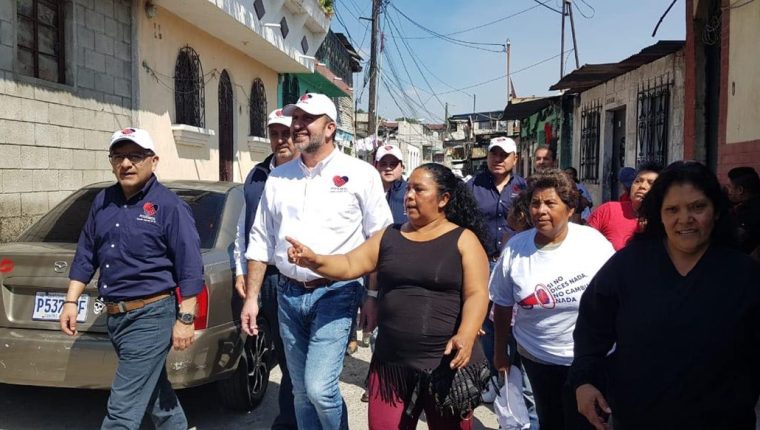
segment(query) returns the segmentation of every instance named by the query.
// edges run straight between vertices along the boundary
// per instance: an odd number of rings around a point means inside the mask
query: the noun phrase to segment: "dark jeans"
[[[522,362],[532,386],[540,426],[541,430],[594,430],[590,423],[577,410],[575,392],[566,382],[569,366],[540,364],[522,356]]]
[[[289,429],[297,429],[291,378],[287,367],[284,349],[280,334],[278,312],[277,291],[280,275],[276,272],[266,276],[263,281],[261,291],[262,307],[262,311],[270,326],[271,335],[274,346],[276,359],[282,373],[278,396],[279,414],[272,423],[272,430]]]
[[[109,315],[107,321],[108,333],[118,357],[118,365],[107,405],[107,414],[100,429],[139,429],[144,415],[148,413],[157,429],[187,429],[188,425],[184,412],[168,380],[166,370],[166,357],[171,346],[172,330],[176,320],[177,306],[176,297],[171,297],[148,304],[142,308],[118,315]]]

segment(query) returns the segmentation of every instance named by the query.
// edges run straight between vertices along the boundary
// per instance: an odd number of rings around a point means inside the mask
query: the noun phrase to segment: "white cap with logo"
[[[288,116],[292,116],[296,108],[298,108],[311,115],[326,115],[333,121],[337,121],[337,110],[332,100],[323,94],[315,93],[307,93],[302,95],[295,104],[287,104],[282,110],[284,115]]]
[[[290,128],[292,120],[290,116],[286,116],[283,112],[283,109],[276,109],[269,114],[268,118],[267,127],[276,124],[280,124]]]
[[[517,152],[517,147],[516,143],[513,139],[506,137],[500,136],[502,137],[496,137],[491,139],[488,147],[488,151],[491,151],[493,148],[498,147],[508,154]]]
[[[124,129],[114,132],[111,138],[109,149],[113,147],[116,143],[127,141],[133,142],[144,149],[149,150],[155,153],[155,144],[147,130],[135,128],[124,128]]]
[[[398,160],[403,162],[403,155],[401,151],[397,146],[393,145],[383,145],[378,148],[375,157],[375,161],[378,162],[386,155],[390,155],[394,157]]]

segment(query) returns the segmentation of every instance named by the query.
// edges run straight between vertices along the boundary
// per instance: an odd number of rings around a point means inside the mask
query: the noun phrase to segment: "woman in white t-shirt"
[[[531,223],[535,227],[511,237],[493,271],[489,287],[491,299],[494,303],[495,346],[494,366],[501,371],[506,371],[510,366],[504,350],[508,339],[514,333],[518,352],[533,388],[541,430],[588,429],[591,425],[577,412],[574,392],[565,384],[569,367],[573,360],[573,332],[578,313],[580,299],[589,282],[614,251],[609,242],[596,230],[569,222],[578,200],[576,187],[560,170],[550,169],[529,178],[528,196]],[[514,306],[518,306],[513,331],[510,324]]]

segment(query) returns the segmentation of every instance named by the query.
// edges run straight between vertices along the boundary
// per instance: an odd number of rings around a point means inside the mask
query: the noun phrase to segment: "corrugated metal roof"
[[[618,63],[594,64],[589,64],[585,65],[565,76],[558,82],[551,87],[550,90],[566,90],[571,93],[579,93],[608,81],[616,77],[629,72],[665,56],[669,55],[682,49],[685,45],[685,41],[659,41],[659,42],[643,49],[638,53]]]
[[[550,97],[542,97],[518,102],[512,101],[507,105],[503,113],[503,120],[517,120],[526,118],[555,102],[560,100],[560,96],[554,96]]]
[[[453,115],[449,117],[449,121],[466,121],[470,119],[475,122],[487,121],[502,120],[503,111],[493,111],[489,112],[480,112],[461,114]]]

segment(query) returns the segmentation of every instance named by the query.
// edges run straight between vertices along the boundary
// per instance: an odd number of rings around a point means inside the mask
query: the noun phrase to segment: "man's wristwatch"
[[[193,313],[185,313],[179,312],[177,315],[177,320],[182,323],[188,325],[194,324],[195,316]]]
[[[366,295],[369,297],[376,298],[374,299],[378,298],[378,290],[368,290],[370,289],[366,290]]]

